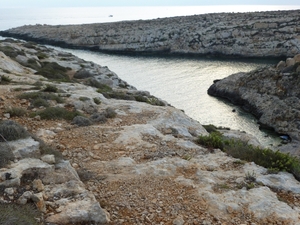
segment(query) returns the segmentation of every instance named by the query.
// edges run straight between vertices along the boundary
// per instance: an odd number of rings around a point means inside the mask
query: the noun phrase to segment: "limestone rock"
[[[18,63],[8,57],[2,52],[0,52],[0,68],[4,69],[2,70],[7,70],[11,72],[21,73],[25,73],[25,69]]]
[[[36,179],[32,182],[33,188],[33,189],[39,192],[43,191],[44,190],[44,186],[41,180],[40,179]]]
[[[19,159],[31,157],[39,157],[40,155],[40,151],[39,149],[40,145],[41,144],[30,137],[26,139],[22,139],[14,141],[9,142],[10,147],[12,150],[16,158]]]
[[[289,173],[268,174],[267,169],[250,162],[245,162],[231,157],[217,149],[207,149],[195,143],[195,139],[200,135],[208,135],[205,129],[196,121],[190,118],[180,110],[166,104],[155,106],[139,102],[105,98],[96,88],[82,83],[52,83],[24,67],[27,72],[26,76],[9,74],[15,82],[25,81],[32,84],[38,81],[47,84],[55,85],[66,102],[58,105],[70,109],[80,101],[93,106],[99,113],[110,107],[117,111],[116,118],[107,118],[107,122],[90,126],[74,126],[70,121],[40,120],[29,118],[17,118],[31,130],[37,131],[44,140],[63,152],[64,160],[57,156],[55,162],[53,155],[31,154],[30,148],[35,152],[41,147],[30,138],[16,143],[3,143],[2,148],[10,146],[21,156],[0,170],[0,203],[14,202],[21,204],[34,203],[44,214],[45,222],[51,224],[203,224],[299,224],[300,203],[299,198],[300,183]],[[259,115],[266,109],[273,109],[260,117],[262,122],[271,121],[282,130],[289,131],[291,138],[298,133],[284,117],[294,115],[298,119],[298,89],[289,88],[291,84],[297,85],[298,75],[296,69],[297,63],[287,67],[285,62],[280,69],[271,68],[258,70],[245,77],[244,72],[215,83],[221,86],[225,83],[233,93],[229,96],[237,102],[241,101],[236,94],[241,94],[243,99],[255,99],[255,104],[264,106],[262,110],[258,110],[252,105],[245,105]],[[84,66],[90,77],[80,80],[93,79],[109,84],[115,90],[151,98],[150,93],[136,90],[107,68],[80,59],[70,54],[37,45],[31,50],[25,47],[27,43],[14,41],[13,43],[1,42],[0,46],[9,46],[17,51],[26,52],[26,57],[40,61],[34,54],[42,50],[48,56],[45,60],[70,68],[67,75],[72,76]],[[293,31],[293,19],[291,26],[280,26],[281,21],[255,21],[256,25],[249,24],[241,29],[232,24],[234,30],[220,30],[212,32],[201,29],[202,35],[198,35],[197,27],[189,29],[193,34],[193,47],[209,46],[214,49],[214,43],[210,43],[207,38],[225,41],[237,38],[239,43],[248,44],[243,38],[249,32],[254,37],[260,32],[265,32],[273,28],[283,33]],[[141,36],[137,40],[150,42],[159,48],[164,48],[164,40],[181,38],[181,31],[177,30],[177,25],[185,22],[185,18],[179,17],[174,29],[169,28],[171,33],[156,32]],[[254,138],[242,132],[232,131],[223,134],[253,144],[258,144]],[[15,87],[32,89],[31,85],[14,83],[12,86],[2,85],[0,90],[13,96]],[[10,98],[1,93],[1,99],[7,104],[18,104],[27,108],[29,101]],[[227,14],[208,15],[204,23],[210,30],[209,19],[220,21],[224,26]],[[131,44],[122,43],[114,48],[130,46],[139,49],[139,43]],[[118,36],[119,30],[111,28],[109,34]],[[142,26],[134,32],[147,31],[147,27]],[[95,105],[92,98],[101,99],[101,104]],[[75,31],[74,39],[80,37],[80,30]],[[91,40],[87,38],[88,43],[98,43],[102,40]],[[252,91],[248,91],[244,83],[251,85]],[[254,92],[255,88],[259,88],[259,93]],[[270,119],[273,115],[277,116],[275,120]],[[165,38],[157,41],[157,36]],[[78,109],[85,109],[78,104]],[[291,144],[297,146],[294,140]],[[249,176],[254,178],[249,181]]]
[[[41,159],[42,161],[47,163],[50,164],[55,164],[56,163],[55,158],[55,156],[53,155],[45,155],[41,157]]]
[[[291,192],[300,194],[300,185],[299,181],[295,180],[295,179],[292,174],[281,172],[278,174],[270,174],[260,177],[257,178],[257,182],[260,182],[269,187],[273,188],[277,190],[282,190],[287,192]]]
[[[184,225],[184,221],[185,222],[182,216],[178,216],[173,222],[173,225]]]
[[[300,54],[298,54],[294,56],[295,63],[300,63]]]
[[[54,132],[50,130],[43,129],[39,129],[36,133],[36,135],[40,138],[44,139],[48,138],[52,138],[56,135],[55,132]]]
[[[286,63],[286,65],[287,67],[292,66],[295,64],[295,59],[291,58],[287,58]]]
[[[270,67],[268,68],[263,68],[247,73],[240,73],[234,74],[215,83],[208,89],[208,94],[225,98],[231,101],[235,104],[240,105],[259,119],[259,123],[264,127],[268,127],[273,129],[280,134],[288,134],[292,141],[288,151],[286,146],[283,148],[296,156],[300,154],[292,145],[297,145],[300,136],[300,132],[298,124],[300,123],[298,114],[300,113],[298,105],[300,104],[298,79],[299,77],[296,64],[292,65],[294,63],[294,59],[290,59],[286,65],[282,70],[283,63],[279,63],[276,69]]]
[[[277,57],[286,56],[290,57],[299,53],[299,31],[298,27],[300,22],[298,18],[299,10],[292,10],[287,13],[283,11],[251,12],[247,13],[219,13],[149,20],[127,21],[109,23],[95,24],[54,26],[46,25],[37,25],[20,27],[0,32],[4,36],[20,37],[22,38],[65,46],[71,46],[85,48],[93,48],[100,51],[111,52],[141,53],[145,52],[155,54],[188,54],[211,55],[215,56],[222,55],[249,57]],[[81,70],[75,75],[78,77],[89,77],[88,73]],[[110,85],[116,80],[106,79],[108,85]]]
[[[277,70],[281,70],[285,68],[287,64],[286,63],[285,61],[281,61],[277,64],[276,68]]]

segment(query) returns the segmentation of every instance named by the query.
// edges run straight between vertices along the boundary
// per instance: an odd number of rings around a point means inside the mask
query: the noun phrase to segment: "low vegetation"
[[[197,143],[204,146],[208,148],[216,148],[220,149],[233,157],[237,158],[251,162],[255,162],[256,164],[267,168],[271,171],[284,171],[289,172],[293,174],[297,180],[300,180],[300,163],[299,159],[288,154],[266,148],[262,148],[253,146],[239,140],[229,139],[223,136],[218,132],[213,132],[208,136],[201,136],[198,138]]]
[[[10,57],[11,58],[15,58],[19,55],[21,55],[25,56],[25,55],[24,51],[21,51],[17,49],[13,48],[10,46],[0,46],[0,51],[2,51],[5,55]]]
[[[42,118],[40,119],[45,119],[49,120],[54,119],[62,119],[70,121],[74,119],[77,116],[82,116],[82,114],[77,111],[70,111],[64,108],[58,107],[49,107],[41,111],[37,112],[37,116],[38,115]]]
[[[34,91],[36,92],[29,92],[23,93],[17,96],[20,99],[28,99],[32,101],[36,100],[37,99],[42,99],[47,101],[48,100],[53,100],[57,102],[58,103],[64,103],[64,102],[63,98],[59,97],[57,94],[46,92],[37,91],[39,92]]]
[[[6,167],[6,165],[8,165],[10,161],[13,161],[14,159],[15,158],[13,153],[8,144],[4,142],[1,142],[0,145],[0,168]]]
[[[19,107],[9,107],[5,109],[5,113],[9,113],[10,115],[10,117],[19,117],[23,116],[28,112],[24,109]]]
[[[33,99],[31,102],[31,104],[35,107],[49,107],[50,105],[50,103],[46,100],[42,98],[35,98],[37,99]]]
[[[23,225],[36,225],[43,224],[41,221],[42,215],[36,208],[33,204],[27,204],[23,205],[15,204],[12,203],[8,204],[1,203],[0,206],[0,224],[3,225],[10,225],[14,224]],[[40,222],[37,222],[39,218]]]
[[[47,84],[45,88],[44,87],[43,92],[51,92],[55,93],[59,90],[58,89],[57,87],[53,85]]]
[[[70,79],[68,75],[65,73],[71,68],[67,68],[59,65],[58,63],[54,62],[42,62],[42,67],[38,68],[36,74],[42,75],[43,76],[49,79],[59,80],[70,81]],[[36,68],[34,63],[29,64],[32,65]]]
[[[9,120],[5,120],[0,123],[0,142],[12,141],[15,140],[22,139],[28,137],[29,137],[29,133],[26,131],[24,127],[13,121]]]
[[[7,76],[1,76],[1,84],[3,85],[11,83],[12,80]]]
[[[93,122],[89,119],[85,117],[81,116],[77,116],[73,118],[72,123],[73,124],[79,126],[89,126],[93,124]]]
[[[98,105],[100,105],[101,104],[101,100],[98,98],[93,98],[94,103]]]

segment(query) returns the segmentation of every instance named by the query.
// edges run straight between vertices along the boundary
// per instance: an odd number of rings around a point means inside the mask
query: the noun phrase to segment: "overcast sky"
[[[300,0],[291,0],[287,1],[279,0],[226,0],[221,1],[219,0],[46,0],[0,0],[0,8],[5,7],[67,7],[65,6],[74,7],[81,7],[104,6],[165,6],[181,6],[204,5],[300,5]]]

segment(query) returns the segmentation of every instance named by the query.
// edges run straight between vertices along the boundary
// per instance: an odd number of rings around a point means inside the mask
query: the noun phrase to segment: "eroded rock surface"
[[[276,11],[241,13],[219,13],[180,17],[167,18],[151,20],[126,21],[111,23],[57,26],[41,25],[26,26],[10,29],[6,31],[0,32],[1,35],[21,38],[58,45],[83,48],[103,51],[133,53],[197,54],[202,55],[217,55],[252,57],[279,57],[284,56],[289,57],[299,53],[300,37],[300,31],[299,27],[300,21],[300,10],[292,11]]]
[[[259,122],[264,126],[272,128],[277,132],[281,134],[288,134],[293,141],[287,146],[282,147],[283,150],[288,151],[296,155],[300,154],[299,150],[300,130],[300,94],[299,90],[300,76],[300,55],[298,54],[292,58],[279,62],[277,66],[271,67],[263,68],[247,73],[237,73],[214,83],[208,90],[208,94],[225,98],[239,105],[259,118]]]
[[[217,149],[207,149],[196,144],[195,139],[200,135],[208,134],[201,124],[185,115],[182,111],[171,106],[146,92],[137,90],[120,79],[107,68],[81,60],[69,54],[37,45],[13,41],[0,43],[0,47],[9,46],[28,58],[33,60],[20,62],[32,64],[25,66],[16,61],[17,56],[11,55],[7,62],[12,61],[14,67],[0,68],[0,75],[5,77],[0,84],[0,118],[7,121],[6,113],[10,113],[10,118],[22,125],[35,136],[1,144],[9,145],[17,157],[0,169],[0,202],[24,204],[34,202],[37,208],[44,213],[46,223],[51,224],[210,224],[300,224],[300,183],[289,173],[269,174],[267,169],[229,156]],[[57,106],[68,110],[81,112],[82,117],[91,118],[91,124],[81,125],[67,119],[57,118],[43,119],[42,114],[34,114],[52,106]],[[54,80],[38,74],[48,62],[57,62],[60,66],[72,68],[64,72],[71,78],[67,82]],[[56,88],[51,87],[52,93],[65,101],[46,99],[50,106],[36,106],[34,100],[17,97],[21,94],[37,92],[41,95],[50,84]],[[95,87],[90,85],[95,76],[100,84],[103,78],[106,86]],[[11,109],[18,108],[26,109],[26,115],[16,116]],[[73,80],[75,74],[82,70],[82,63],[89,76],[78,76]],[[248,136],[234,132],[231,136],[248,140]],[[58,158],[57,150],[64,158]],[[46,146],[56,150],[51,152]],[[14,68],[13,72],[6,68]],[[106,82],[110,78],[114,82]],[[103,90],[107,86],[112,89]],[[41,58],[36,58],[37,53]],[[3,61],[7,59],[5,55]]]

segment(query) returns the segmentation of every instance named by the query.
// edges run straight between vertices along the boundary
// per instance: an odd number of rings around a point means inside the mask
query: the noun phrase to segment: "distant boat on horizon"
[[[113,15],[109,15],[109,17],[113,17]]]

